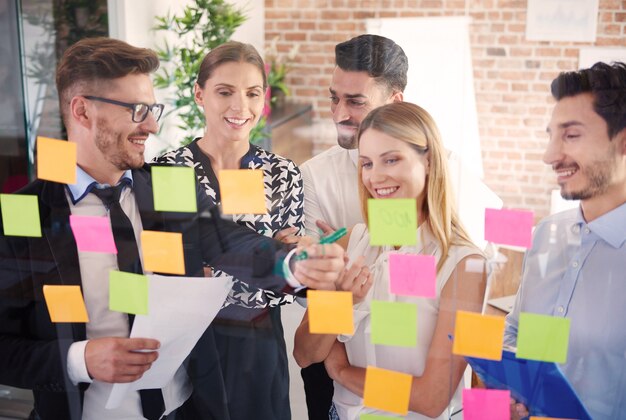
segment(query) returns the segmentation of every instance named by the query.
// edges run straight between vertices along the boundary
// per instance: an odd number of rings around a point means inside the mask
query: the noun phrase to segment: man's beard
[[[119,170],[127,170],[141,167],[144,163],[143,158],[143,154],[138,158],[132,157],[126,147],[126,143],[129,137],[138,133],[132,133],[126,137],[121,134],[110,129],[104,121],[97,121],[96,126],[97,130],[95,140],[95,144],[105,158]]]
[[[608,189],[611,183],[612,175],[616,169],[616,165],[614,160],[615,152],[612,147],[608,155],[605,159],[596,160],[585,167],[579,167],[580,174],[584,176],[588,181],[588,185],[577,191],[566,191],[561,184],[561,195],[564,199],[571,200],[586,200],[605,193]]]
[[[351,135],[343,135],[338,133],[337,138],[337,142],[339,146],[345,149],[355,149],[358,145],[357,137],[358,131],[355,131],[355,133]],[[354,127],[358,130],[358,124],[351,122],[345,122],[344,123],[340,123],[336,124],[345,126]]]

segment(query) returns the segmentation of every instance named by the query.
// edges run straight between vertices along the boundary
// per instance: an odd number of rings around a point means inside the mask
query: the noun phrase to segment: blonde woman
[[[339,289],[352,290],[355,297],[355,333],[351,336],[308,335],[308,319],[306,314],[297,332],[294,355],[301,366],[324,360],[327,371],[336,384],[330,419],[352,420],[368,413],[383,414],[362,405],[366,366],[374,366],[413,375],[410,398],[408,419],[447,418],[461,408],[459,385],[466,366],[463,358],[452,354],[452,337],[457,310],[480,311],[485,287],[485,274],[473,267],[484,265],[484,257],[459,222],[449,184],[446,154],[437,128],[431,116],[423,109],[413,104],[400,102],[383,106],[372,111],[361,124],[359,132],[359,185],[362,208],[367,221],[367,199],[415,198],[418,224],[415,246],[370,246],[369,230],[365,224],[355,225],[345,243],[348,255],[353,264],[346,271],[337,285]],[[371,344],[370,306],[371,300],[412,303],[417,306],[417,346],[410,348]],[[388,259],[390,253],[433,255],[437,261],[436,297],[432,299],[389,294]]]

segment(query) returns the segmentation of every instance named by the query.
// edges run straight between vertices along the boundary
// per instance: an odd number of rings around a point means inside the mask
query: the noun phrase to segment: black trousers
[[[309,420],[328,420],[330,407],[331,407],[334,390],[333,382],[327,373],[323,362],[314,364],[301,370],[301,374],[304,384]]]

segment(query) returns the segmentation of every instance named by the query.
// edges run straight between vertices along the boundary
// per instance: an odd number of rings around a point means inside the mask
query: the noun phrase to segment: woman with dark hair
[[[202,61],[194,91],[195,103],[204,109],[206,128],[204,135],[188,145],[159,157],[156,162],[190,166],[194,168],[198,181],[214,205],[220,204],[219,171],[229,169],[255,169],[262,170],[267,214],[233,214],[233,220],[259,233],[287,243],[296,243],[304,230],[303,201],[303,189],[300,171],[293,162],[249,143],[250,133],[262,116],[267,86],[265,67],[262,59],[254,47],[248,44],[230,41],[210,51]],[[237,279],[225,305],[214,322],[215,339],[220,358],[230,419],[290,419],[288,363],[279,306],[293,302],[293,296],[276,294],[269,291],[254,289]],[[226,275],[218,271],[211,275]]]

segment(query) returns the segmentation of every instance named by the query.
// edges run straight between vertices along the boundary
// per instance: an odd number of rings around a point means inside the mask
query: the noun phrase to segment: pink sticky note
[[[115,244],[109,219],[105,217],[84,216],[70,215],[70,223],[77,245],[79,251],[86,252],[91,252],[110,253],[117,254],[117,250]]]
[[[434,256],[426,255],[404,254],[395,254],[393,253],[389,255],[389,268],[390,292],[394,294],[432,298],[436,297],[436,265]]]
[[[510,391],[506,390],[482,389],[474,388],[476,389],[463,389],[463,418],[466,420],[510,420]]]
[[[531,248],[532,234],[532,229],[534,221],[533,211],[526,211],[503,209],[495,209],[487,208],[485,211],[485,240],[498,244],[517,246],[527,248]]]

